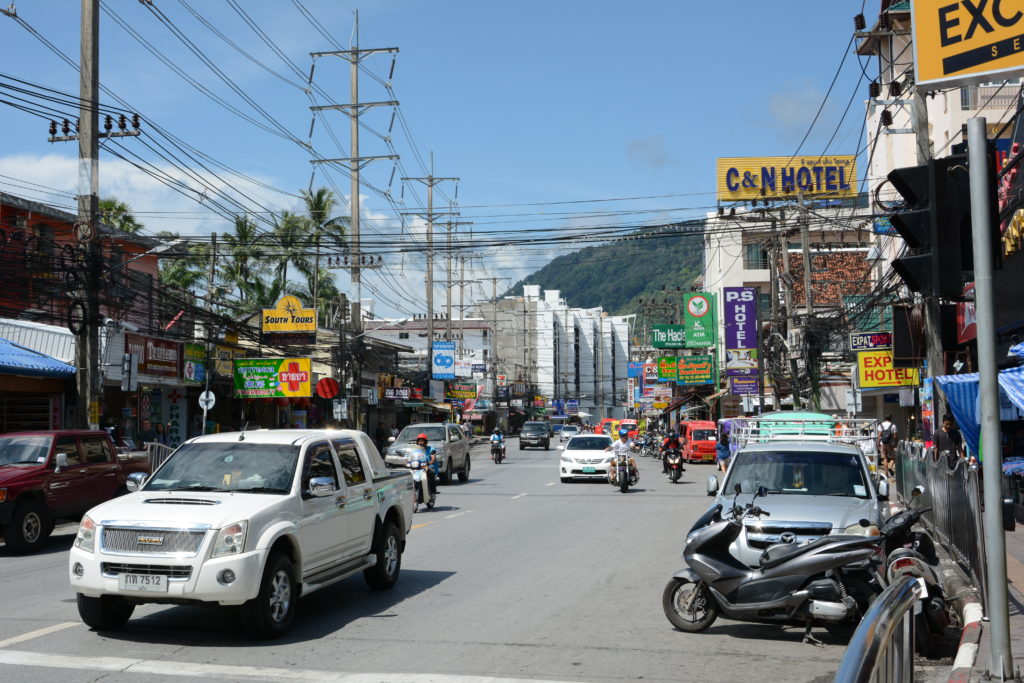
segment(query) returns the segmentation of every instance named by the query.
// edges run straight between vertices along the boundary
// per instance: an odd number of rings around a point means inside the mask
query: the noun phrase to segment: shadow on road
[[[97,632],[111,641],[178,645],[194,648],[241,647],[269,647],[319,640],[361,618],[388,618],[400,616],[391,610],[404,600],[440,584],[456,572],[413,570],[403,569],[398,582],[391,591],[370,591],[359,574],[299,601],[291,630],[283,638],[267,641],[254,640],[245,635],[241,625],[238,608],[224,607],[178,606],[130,620],[123,630]]]
[[[799,642],[803,639],[804,627],[800,626],[786,626],[766,624],[755,624],[724,621],[710,627],[705,633],[710,634],[716,634],[744,640],[753,640],[787,642]],[[827,645],[836,645],[845,646],[846,644],[830,634],[820,624],[816,624],[811,634]],[[813,653],[815,649],[814,645],[807,644],[808,654]]]
[[[75,538],[77,531],[77,527],[72,527],[70,531],[66,530],[63,534],[58,530],[48,538],[41,548],[31,553],[17,553],[11,550],[4,544],[0,541],[0,557],[33,556],[49,555],[57,553],[65,553],[69,551]]]

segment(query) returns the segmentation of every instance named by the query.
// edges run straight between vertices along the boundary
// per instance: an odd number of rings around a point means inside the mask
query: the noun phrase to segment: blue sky
[[[495,231],[548,231],[501,233],[514,241],[559,229],[593,227],[595,240],[607,226],[655,223],[698,217],[713,208],[715,157],[795,154],[844,56],[848,55],[823,112],[800,151],[805,154],[831,153],[852,154],[863,148],[862,121],[867,88],[849,42],[861,2],[716,2],[565,0],[502,2],[458,0],[377,0],[360,5],[334,0],[301,0],[339,45],[350,46],[354,10],[360,10],[360,47],[399,47],[392,83],[406,127],[395,124],[391,143],[402,158],[391,182],[392,206],[377,191],[388,189],[394,165],[384,160],[367,166],[362,197],[368,244],[386,255],[387,267],[367,277],[381,315],[422,312],[422,257],[413,252],[424,234],[420,219],[407,217],[403,228],[396,210],[415,210],[424,200],[423,186],[401,188],[400,176],[425,176],[432,152],[435,176],[459,176],[458,197],[464,239]],[[290,0],[234,1],[304,75],[300,77],[253,31],[228,0],[155,0],[153,12],[135,0],[110,0],[101,16],[101,81],[147,119],[259,184],[222,174],[250,211],[298,209],[295,193],[310,183],[310,154],[298,144],[266,132],[212,102],[148,52],[116,22],[114,14],[183,71],[247,115],[267,122],[173,36],[174,26],[293,137],[305,142],[311,124],[310,99],[301,89],[311,63],[308,52],[334,49]],[[76,149],[72,143],[47,143],[47,121],[1,104],[0,190],[63,206],[73,206]],[[228,228],[228,222],[198,201],[199,187],[183,195],[101,152],[101,192],[129,201],[147,227],[201,236]],[[0,42],[6,47],[2,74],[77,95],[78,75],[14,20],[0,15]],[[77,61],[79,3],[68,0],[16,0],[18,16]],[[467,278],[498,276],[516,280],[569,248],[518,246],[477,250]],[[316,63],[314,104],[349,101],[348,64],[335,58]],[[348,157],[348,120],[338,112],[324,115],[342,147],[335,144],[323,122],[318,124],[312,144],[322,157]],[[139,140],[128,138],[118,143],[163,173],[196,185]],[[368,75],[362,75],[361,101],[387,101],[390,92]],[[369,128],[386,134],[391,109],[371,109],[363,119]],[[386,144],[367,130],[361,138],[361,155],[389,154]],[[190,7],[264,66],[238,53],[188,11]],[[386,80],[392,56],[380,54],[364,62],[370,71]],[[455,199],[453,183],[438,186],[435,209]],[[334,187],[347,196],[350,182],[342,172],[331,172]],[[480,298],[486,292],[474,285],[466,298]],[[326,184],[322,170],[313,184]]]

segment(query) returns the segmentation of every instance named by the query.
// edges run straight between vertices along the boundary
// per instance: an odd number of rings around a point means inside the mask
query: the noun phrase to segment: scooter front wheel
[[[705,583],[696,584],[686,579],[674,577],[667,584],[663,593],[663,608],[666,616],[675,628],[690,633],[702,632],[711,626],[718,617],[719,609]],[[689,602],[689,608],[685,607]]]

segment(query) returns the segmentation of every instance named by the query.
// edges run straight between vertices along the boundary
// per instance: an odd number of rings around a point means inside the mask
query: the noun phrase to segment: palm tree
[[[302,189],[301,193],[306,207],[307,215],[315,246],[315,262],[311,274],[313,281],[309,288],[311,294],[310,299],[316,305],[317,301],[322,299],[319,292],[320,283],[326,280],[333,286],[333,280],[328,273],[326,278],[322,275],[319,267],[321,246],[326,247],[328,251],[343,250],[347,244],[347,229],[350,223],[349,217],[343,216],[331,217],[336,201],[334,192],[322,186],[312,193]]]
[[[307,254],[310,234],[310,222],[303,217],[288,211],[284,211],[274,219],[274,226],[270,236],[274,254],[268,257],[268,262],[274,267],[281,291],[286,289],[288,278],[288,264],[294,264],[301,272],[310,270],[310,261]]]
[[[238,289],[243,302],[248,300],[251,287],[248,286],[254,278],[262,274],[265,268],[265,258],[261,243],[265,243],[265,239],[260,233],[255,223],[248,216],[235,216],[234,221],[234,233],[226,233],[223,240],[227,246],[225,263],[221,266],[220,275],[228,283]]]
[[[210,252],[210,245],[190,243],[186,246],[178,247],[163,255],[160,260],[160,282],[165,285],[187,291],[192,291],[202,282],[208,278],[208,267]],[[165,242],[179,240],[180,236],[176,233],[168,231],[161,231],[156,236]]]
[[[135,233],[140,231],[145,227],[134,216],[129,205],[112,196],[99,199],[98,204],[100,221],[124,233]]]

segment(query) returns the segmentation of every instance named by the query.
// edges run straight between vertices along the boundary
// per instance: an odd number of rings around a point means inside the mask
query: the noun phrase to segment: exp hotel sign
[[[915,0],[911,5],[916,82],[929,90],[934,90],[972,83],[1007,79],[1024,71],[1024,6],[1017,0]]]
[[[717,158],[717,196],[719,201],[735,201],[766,198],[792,198],[798,195],[831,198],[855,197],[857,193],[857,177],[855,156],[837,156]]]

